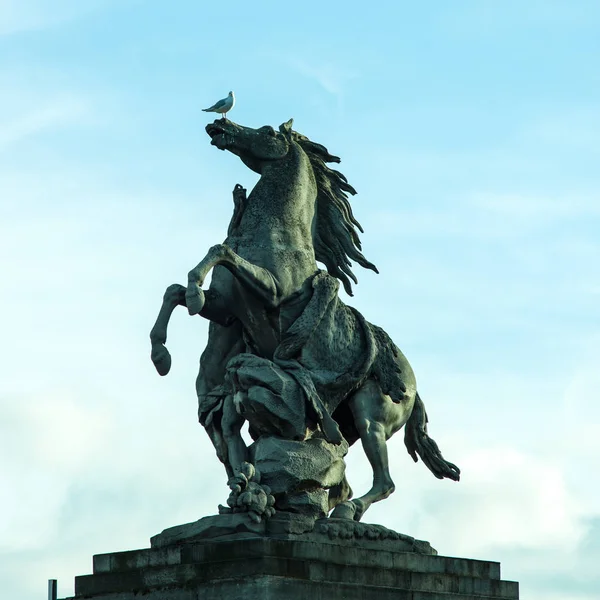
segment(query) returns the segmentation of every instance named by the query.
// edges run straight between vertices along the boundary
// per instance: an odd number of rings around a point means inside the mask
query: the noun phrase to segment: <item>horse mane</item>
[[[342,282],[347,293],[353,295],[351,281],[359,283],[351,268],[353,261],[365,268],[378,272],[376,266],[367,260],[363,254],[358,232],[364,233],[362,226],[355,218],[347,194],[355,195],[356,191],[348,182],[344,174],[328,167],[326,163],[340,163],[340,157],[331,155],[325,147],[294,131],[292,131],[292,140],[298,143],[309,158],[315,177],[318,190],[315,211],[316,218],[313,233],[313,243],[316,260],[324,264],[328,272]]]

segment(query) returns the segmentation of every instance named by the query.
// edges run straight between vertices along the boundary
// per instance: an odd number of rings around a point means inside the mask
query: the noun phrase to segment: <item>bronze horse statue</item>
[[[261,178],[248,196],[239,184],[234,190],[234,212],[225,242],[212,247],[196,267],[189,272],[187,287],[175,284],[167,288],[159,316],[151,334],[153,362],[161,375],[168,373],[172,361],[165,345],[168,320],[176,305],[187,306],[190,315],[199,314],[211,321],[208,344],[201,358],[197,386],[200,422],[204,425],[230,477],[239,470],[249,455],[239,430],[247,419],[251,436],[274,435],[302,441],[316,435],[338,445],[344,437],[350,445],[359,438],[374,472],[372,489],[353,501],[353,518],[359,520],[372,503],[388,497],[395,489],[389,471],[386,441],[405,425],[405,444],[415,463],[419,456],[436,477],[459,480],[460,469],[443,458],[435,442],[427,435],[427,417],[410,364],[386,333],[337,297],[340,281],[352,296],[351,281],[358,282],[351,268],[353,261],[366,268],[378,271],[362,254],[358,233],[363,230],[353,214],[347,195],[357,193],[342,174],[326,165],[340,160],[325,149],[292,129],[292,121],[282,124],[277,131],[269,126],[253,129],[222,119],[205,127],[213,145],[236,155]],[[330,502],[330,508],[346,500],[352,493],[347,489]],[[214,269],[210,287],[203,291],[202,285],[210,270]],[[327,272],[319,269],[317,261],[325,265]]]

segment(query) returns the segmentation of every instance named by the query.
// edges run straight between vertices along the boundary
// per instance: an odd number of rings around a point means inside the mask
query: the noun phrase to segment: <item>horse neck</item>
[[[265,167],[260,179],[248,197],[245,215],[253,221],[252,226],[261,229],[276,230],[272,232],[296,240],[303,246],[309,244],[312,248],[312,229],[315,212],[315,206],[317,191],[314,175],[308,158],[304,152],[296,143],[292,143],[286,157]]]

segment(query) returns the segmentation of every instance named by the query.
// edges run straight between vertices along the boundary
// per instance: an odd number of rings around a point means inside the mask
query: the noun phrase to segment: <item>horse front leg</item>
[[[204,306],[205,301],[204,294],[201,287],[210,270],[217,265],[221,265],[228,269],[244,287],[263,300],[266,307],[273,308],[277,306],[282,296],[281,289],[274,275],[267,269],[256,265],[239,256],[225,244],[219,244],[210,248],[204,259],[193,269],[188,273],[188,286],[185,296],[187,306],[190,315],[198,314]]]
[[[176,306],[186,306],[186,288],[179,284],[171,284],[164,293],[162,305],[155,323],[150,333],[151,347],[151,359],[160,375],[164,376],[171,370],[171,356],[165,345],[169,320]],[[200,296],[203,303],[199,314],[209,320],[227,327],[236,319],[228,309],[224,300],[218,291],[210,289],[205,292],[200,289]]]
[[[170,371],[171,365],[171,356],[165,345],[167,337],[167,329],[170,318],[175,308],[180,305],[185,305],[185,288],[178,284],[173,284],[167,288],[163,297],[163,302],[155,323],[150,333],[151,347],[151,359],[160,376],[165,376]]]

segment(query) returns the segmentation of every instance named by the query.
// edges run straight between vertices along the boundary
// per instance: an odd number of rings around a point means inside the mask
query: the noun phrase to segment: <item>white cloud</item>
[[[54,391],[45,389],[15,397],[3,395],[0,400],[0,485],[3,491],[0,502],[3,518],[0,524],[0,578],[7,589],[19,590],[20,598],[36,598],[35,587],[42,587],[47,578],[59,578],[62,596],[72,595],[74,575],[90,572],[91,555],[102,552],[147,547],[150,536],[175,523],[188,522],[215,512],[217,504],[225,499],[224,474],[201,427],[195,421],[193,385],[190,390],[187,413],[182,407],[174,416],[172,403],[164,396],[167,386],[145,385],[134,386],[111,377],[109,394],[103,395],[93,384]],[[138,378],[157,384],[149,368],[144,375],[138,371]],[[210,464],[202,465],[202,455],[210,453]],[[189,397],[180,389],[180,398]],[[131,373],[137,372],[132,360]]]
[[[68,392],[45,390],[45,394],[34,396],[23,394],[18,396],[4,395],[0,398],[0,411],[2,415],[2,430],[0,436],[0,455],[11,459],[2,464],[0,487],[5,491],[0,500],[0,509],[4,517],[0,534],[0,552],[10,550],[18,551],[45,547],[56,533],[59,525],[56,517],[67,495],[72,478],[84,469],[92,467],[94,454],[102,447],[103,439],[107,437],[108,416],[78,400],[68,397]]]
[[[0,123],[0,152],[7,149],[12,145],[24,139],[49,130],[61,128],[76,123],[81,123],[91,116],[91,108],[83,98],[74,96],[65,96],[46,101],[40,106],[30,111],[16,115],[10,115]]]
[[[498,446],[485,448],[479,447],[463,454],[461,465],[464,475],[460,485],[462,491],[453,495],[453,501],[440,502],[430,501],[425,503],[433,513],[423,528],[432,539],[441,531],[447,543],[452,539],[453,551],[463,555],[492,555],[501,549],[517,548],[573,550],[582,539],[585,532],[580,520],[582,513],[577,500],[567,487],[561,468],[546,460],[521,452],[513,446]]]
[[[582,346],[581,357],[566,390],[563,408],[560,415],[562,427],[556,433],[556,452],[573,488],[577,491],[578,497],[589,513],[600,515],[600,483],[595,476],[598,470],[598,462],[600,458],[600,406],[598,402],[598,390],[600,390],[600,331],[591,331]]]

